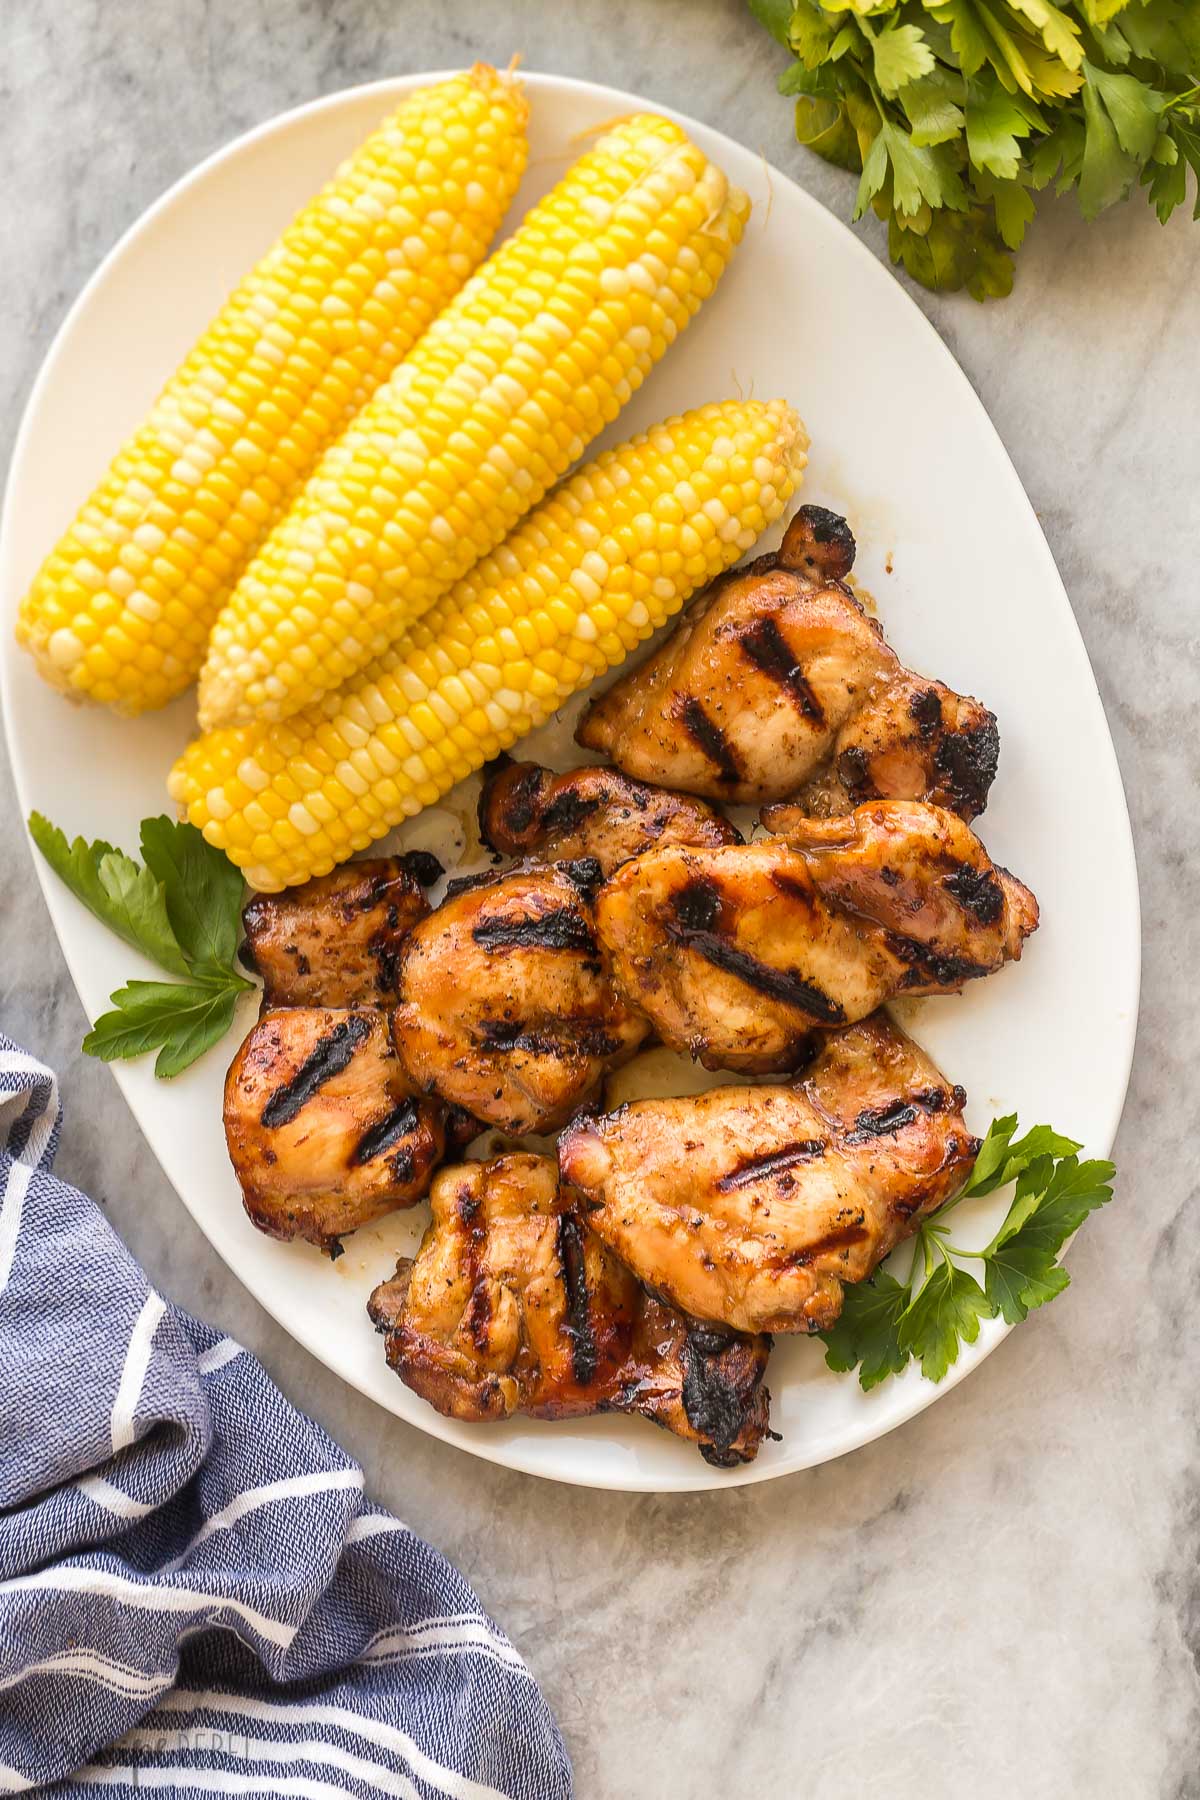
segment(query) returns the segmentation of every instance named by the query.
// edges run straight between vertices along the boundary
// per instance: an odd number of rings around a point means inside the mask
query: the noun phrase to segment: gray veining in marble
[[[1072,1293],[1019,1330],[971,1379],[896,1435],[821,1470],[734,1493],[664,1499],[585,1493],[510,1474],[435,1443],[351,1393],[277,1328],[227,1273],[167,1186],[104,1068],[79,1056],[84,1020],[42,906],[6,776],[0,789],[1,1023],[60,1070],[70,1116],[59,1169],[97,1195],[162,1290],[253,1346],[285,1389],[362,1458],[371,1492],[454,1557],[528,1657],[562,1719],[583,1800],[908,1796],[1200,1796],[1200,1440],[1196,1314],[1200,1253],[1195,1146],[1200,877],[1190,816],[1200,782],[1195,534],[1200,523],[1200,231],[1180,216],[1164,231],[1139,201],[1086,230],[1068,205],[1045,206],[1031,231],[1013,299],[993,308],[913,290],[980,392],[1038,509],[1073,600],[1107,705],[1134,817],[1146,923],[1144,994],[1137,1064],[1117,1151],[1123,1172],[1119,1203],[1089,1227],[1072,1255]],[[733,0],[30,0],[0,0],[1,457],[37,367],[71,297],[120,233],[172,180],[234,134],[308,97],[383,74],[523,51],[527,66],[586,75],[677,105],[756,145],[844,217],[853,182],[795,148],[788,104],[771,93],[780,54]]]

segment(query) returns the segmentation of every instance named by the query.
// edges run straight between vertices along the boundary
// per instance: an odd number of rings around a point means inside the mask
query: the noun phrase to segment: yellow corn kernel
[[[300,214],[218,314],[42,567],[21,609],[16,632],[48,680],[71,695],[135,713],[164,704],[196,679],[211,627],[239,575],[329,443],[385,379],[482,260],[524,171],[527,105],[515,82],[480,64],[474,70],[408,96]]]
[[[596,142],[464,289],[318,466],[293,507],[246,570],[216,624],[199,687],[202,728],[283,718],[361,672],[503,538],[607,425],[711,290],[740,239],[749,204],[676,124],[646,114],[622,121]],[[386,523],[364,530],[368,508]]]
[[[395,645],[350,684],[281,722],[226,728],[195,740],[172,770],[168,790],[184,815],[244,870],[250,883],[268,892],[322,874],[427,805],[546,719],[577,690],[618,662],[678,610],[696,589],[732,565],[781,514],[805,467],[808,438],[790,406],[775,402],[721,402],[678,417],[595,460],[553,492],[495,552],[483,559]],[[697,563],[662,575],[672,543],[641,553],[633,521],[683,493],[714,522]],[[725,512],[721,492],[734,494],[734,511]],[[602,559],[589,547],[600,540],[607,546]],[[574,578],[586,575],[586,596]]]

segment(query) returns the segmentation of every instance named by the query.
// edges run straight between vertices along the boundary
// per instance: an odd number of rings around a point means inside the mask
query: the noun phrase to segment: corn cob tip
[[[807,455],[811,442],[808,432],[798,413],[785,399],[775,399],[764,404],[765,410],[776,424],[776,436],[772,448],[786,469],[794,486],[799,484],[808,460]]]
[[[447,792],[449,788],[540,724],[594,678],[617,665],[711,579],[733,565],[783,513],[805,468],[808,435],[790,405],[779,400],[714,403],[668,421],[596,459],[558,487],[494,553],[482,559],[414,629],[362,674],[286,721],[223,729],[193,742],[175,766],[167,785],[180,811],[260,889],[270,891],[326,872]]]
[[[482,65],[407,94],[300,212],[212,321],[42,566],[22,604],[15,634],[46,680],[72,697],[102,703],[129,715],[164,704],[192,683],[204,659],[210,627],[240,575],[326,448],[376,391],[483,260],[526,167],[528,102],[515,79]]]
[[[518,59],[515,55],[508,68],[502,71],[483,61],[476,61],[467,72],[468,79],[487,96],[493,98],[502,97],[513,107],[517,124],[522,128],[527,124],[530,113],[530,103],[517,73]]]

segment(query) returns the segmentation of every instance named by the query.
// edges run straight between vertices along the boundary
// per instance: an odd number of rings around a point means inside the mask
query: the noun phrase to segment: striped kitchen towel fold
[[[348,1794],[402,1796],[407,1800],[568,1800],[572,1771],[554,1719],[520,1656],[444,1557],[364,1498],[362,1472],[314,1422],[292,1408],[247,1351],[162,1301],[91,1201],[50,1174],[61,1117],[51,1072],[0,1037],[0,1791],[264,1795],[329,1800]]]

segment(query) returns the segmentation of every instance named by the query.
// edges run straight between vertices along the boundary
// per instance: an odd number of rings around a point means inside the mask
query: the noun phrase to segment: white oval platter
[[[1002,764],[981,832],[993,855],[1035,888],[1045,920],[1021,962],[956,999],[923,1001],[905,1020],[970,1097],[968,1117],[978,1131],[1001,1110],[1057,1125],[1100,1155],[1111,1147],[1124,1098],[1135,1032],[1139,975],[1138,893],[1130,830],[1116,760],[1088,659],[1048,547],[1010,461],[969,383],[917,307],[847,228],[760,156],[695,121],[682,122],[755,202],[746,238],[721,286],[603,441],[614,442],[678,410],[730,395],[786,396],[804,416],[813,444],[803,496],[848,514],[861,547],[856,576],[875,598],[892,643],[910,664],[986,701],[1001,720]],[[209,159],[167,193],[120,241],[76,302],[46,359],[26,410],[11,469],[0,539],[3,701],[10,754],[23,810],[43,811],[67,831],[135,847],[139,819],[168,808],[163,779],[193,729],[193,697],[133,723],[64,703],[14,647],[10,621],[36,566],[198,332],[285,222],[396,99],[427,75],[337,93],[265,124]],[[308,1350],[400,1418],[466,1450],[521,1470],[595,1487],[675,1491],[764,1480],[835,1457],[901,1424],[972,1370],[1006,1333],[992,1322],[937,1388],[911,1369],[865,1396],[853,1378],[829,1373],[817,1342],[779,1341],[769,1370],[777,1441],[735,1474],[711,1470],[691,1448],[636,1420],[473,1427],[442,1419],[391,1375],[363,1310],[368,1290],[419,1238],[425,1207],[351,1237],[339,1262],[260,1236],[246,1220],[221,1135],[221,1087],[237,1034],[173,1084],[155,1081],[150,1059],[113,1068],[134,1116],[172,1183],[229,1268]],[[631,95],[559,77],[530,74],[531,158],[514,217],[551,185],[595,126],[648,104]],[[145,969],[38,864],[48,907],[85,1009],[95,1018],[116,986]],[[463,795],[414,823],[402,837],[451,855],[469,808]],[[570,720],[539,737],[550,759],[569,765]]]

